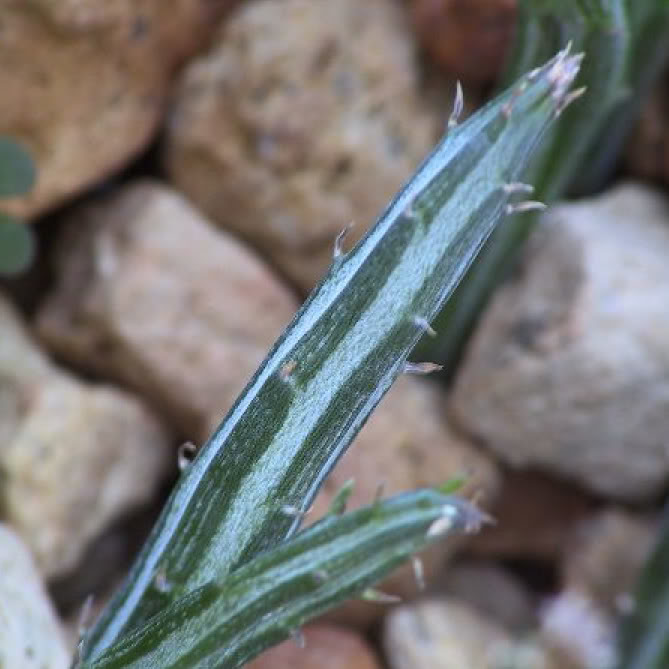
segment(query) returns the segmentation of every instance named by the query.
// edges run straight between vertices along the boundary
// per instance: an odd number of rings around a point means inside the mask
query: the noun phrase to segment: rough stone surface
[[[660,493],[669,478],[669,283],[669,199],[646,187],[627,182],[601,196],[556,208],[546,221],[515,280],[501,288],[482,319],[457,378],[451,404],[452,414],[461,426],[510,463],[519,467],[536,466],[577,480],[595,492],[627,500],[644,500]]]
[[[4,669],[68,669],[70,660],[65,637],[29,550],[8,526],[0,524],[0,666]]]
[[[644,179],[662,181],[669,184],[669,72],[660,81],[644,103],[639,120],[627,143],[625,159],[625,167],[633,175]]]
[[[127,394],[107,387],[81,383],[50,364],[30,340],[9,304],[2,299],[0,306],[0,470],[2,477],[1,511],[4,517],[20,534],[34,553],[40,570],[47,576],[59,575],[75,567],[87,544],[114,518],[133,507],[150,499],[171,463],[168,453],[168,434],[155,418],[139,401]]]
[[[301,649],[293,640],[289,640],[265,652],[255,660],[245,665],[247,669],[379,669],[380,665],[373,651],[361,637],[352,631],[329,625],[312,625],[303,630],[305,647]]]
[[[615,667],[615,626],[613,618],[601,609],[586,595],[579,591],[568,588],[544,605],[540,613],[541,620],[538,639],[542,646],[551,657],[556,669],[592,669]]]
[[[229,408],[297,307],[295,299],[252,252],[227,234],[212,227],[181,195],[150,181],[130,185],[98,203],[80,208],[72,214],[58,254],[58,285],[38,316],[38,330],[46,344],[64,358],[136,388],[164,410],[186,437],[202,442]]]
[[[414,605],[398,607],[388,615],[384,623],[383,644],[390,669],[494,669],[500,666],[500,661],[511,652],[512,644],[510,637],[501,627],[486,619],[469,606],[455,600],[435,599],[418,602]]]
[[[571,537],[563,546],[562,571],[564,584],[567,589],[579,592],[588,597],[601,610],[611,615],[627,612],[633,604],[633,594],[642,569],[650,553],[657,530],[657,525],[651,518],[617,508],[605,508],[584,520],[575,527]]]
[[[513,36],[518,0],[411,0],[413,21],[420,40],[432,58],[448,72],[462,79],[476,82],[489,81],[497,75],[503,65],[507,50]]]
[[[349,502],[350,509],[371,503],[382,484],[384,496],[418,488],[438,485],[454,477],[468,475],[468,482],[459,494],[479,498],[484,509],[491,505],[501,483],[495,463],[473,446],[455,435],[440,415],[440,407],[444,403],[443,391],[433,382],[405,377],[400,377],[379,405],[348,451],[327,479],[313,506],[309,519],[316,520],[324,515],[333,497],[343,484],[351,478],[355,480],[355,487]],[[353,600],[327,616],[348,625],[366,626],[388,611],[388,605]],[[426,585],[430,587],[447,558],[463,545],[463,538],[451,538],[428,549],[421,557]],[[419,592],[412,565],[408,563],[399,569],[379,586],[382,591],[407,599],[413,599]]]
[[[169,85],[174,69],[188,56],[200,48],[215,24],[214,20],[231,0],[175,0],[171,2],[160,0],[88,0],[30,1],[0,0],[3,39],[0,44],[0,87],[3,92],[3,103],[0,112],[0,130],[24,141],[30,149],[38,168],[38,183],[29,197],[13,202],[13,211],[29,217],[50,208],[121,167],[147,144],[163,114]]]
[[[495,525],[472,537],[468,544],[468,553],[491,559],[522,558],[553,562],[560,553],[573,533],[575,524],[587,518],[592,512],[595,503],[592,497],[574,484],[553,478],[539,472],[528,470],[510,471],[504,473],[501,490],[491,511],[496,521]]]
[[[177,91],[167,133],[166,167],[173,181],[215,221],[250,240],[302,289],[310,289],[329,266],[335,236],[353,220],[357,224],[349,237],[351,243],[365,231],[425,155],[444,126],[448,111],[428,109],[418,93],[417,73],[408,22],[398,3],[381,0],[262,0],[242,5],[219,30],[213,48],[186,68]]]
[[[509,571],[492,561],[466,560],[448,568],[438,584],[438,591],[474,607],[477,611],[500,624],[516,635],[530,631],[536,625],[535,598],[526,586]]]

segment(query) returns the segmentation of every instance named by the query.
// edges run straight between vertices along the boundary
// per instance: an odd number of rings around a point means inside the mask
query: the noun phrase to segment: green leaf
[[[0,197],[11,197],[25,194],[33,187],[35,180],[35,168],[31,157],[23,146],[10,137],[0,136]]]
[[[286,542],[255,558],[223,579],[206,583],[172,604],[142,627],[124,637],[106,650],[97,660],[84,662],[80,669],[206,669],[239,667],[262,651],[295,633],[303,624],[349,598],[364,595],[368,588],[404,562],[414,553],[453,534],[474,531],[487,519],[470,502],[429,490],[399,495],[342,515],[330,515]]]
[[[31,227],[4,213],[0,212],[0,275],[11,276],[21,273],[28,267],[34,258],[36,245],[33,231]]]

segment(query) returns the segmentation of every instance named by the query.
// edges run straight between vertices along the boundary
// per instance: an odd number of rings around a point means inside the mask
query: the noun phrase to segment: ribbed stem
[[[269,647],[296,633],[303,623],[349,598],[361,595],[367,587],[382,578],[417,551],[454,533],[476,530],[486,518],[468,502],[429,490],[401,495],[340,516],[332,514],[285,543],[255,558],[229,575],[225,581],[205,584],[171,605],[143,627],[125,637],[104,652],[97,660],[83,665],[81,669],[150,669],[238,667]]]
[[[575,87],[587,87],[586,94],[561,116],[536,153],[521,180],[533,185],[535,199],[550,203],[563,196],[568,190],[584,193],[609,175],[631,121],[640,108],[640,97],[635,93],[657,77],[658,66],[669,50],[669,3],[665,0],[523,0],[520,6],[520,16],[514,50],[504,79],[513,80],[520,73],[538,65],[552,52],[570,42],[575,49],[587,53]],[[515,217],[496,230],[454,294],[432,325],[444,335],[435,340],[423,338],[415,354],[429,357],[444,365],[444,375],[452,375],[479,314],[513,263],[539,218],[537,212]]]
[[[580,57],[561,53],[448,134],[365,236],[349,253],[336,254],[330,271],[297,314],[218,429],[180,479],[127,580],[90,634],[83,655],[92,659],[124,632],[148,619],[178,597],[218,580],[294,533],[300,522],[300,510],[307,509],[320,485],[402,369],[408,354],[454,289],[491,231],[506,216],[509,200],[518,198],[505,187],[518,179],[536,143],[567,99],[569,87],[578,71]],[[166,579],[169,590],[159,586]]]

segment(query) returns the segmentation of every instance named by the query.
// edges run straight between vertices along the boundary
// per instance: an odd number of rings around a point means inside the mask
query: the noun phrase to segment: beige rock
[[[465,80],[479,82],[494,79],[503,65],[514,31],[517,7],[517,0],[411,0],[413,21],[420,40],[432,58],[448,72]]]
[[[669,292],[669,201],[661,194],[640,185],[626,183],[601,196],[556,208],[546,221],[515,280],[501,288],[482,319],[457,378],[451,404],[452,414],[462,427],[516,467],[536,466],[577,480],[594,491],[619,499],[644,500],[660,493],[669,478]]]
[[[216,222],[253,242],[287,275],[303,289],[310,289],[328,268],[335,236],[352,221],[357,222],[350,239],[352,243],[374,220],[432,146],[450,110],[431,111],[419,98],[415,58],[407,21],[398,4],[387,0],[261,0],[241,6],[219,30],[212,49],[187,67],[179,83],[167,133],[166,166],[173,181]]]
[[[30,553],[20,539],[8,526],[0,524],[0,666],[4,669],[68,669],[70,658],[63,632]]]
[[[75,568],[86,546],[110,521],[131,508],[150,499],[170,465],[168,434],[148,410],[133,397],[114,389],[79,382],[51,365],[34,347],[8,303],[0,301],[0,424],[2,428],[0,451],[0,470],[2,481],[1,509],[5,518],[20,534],[32,550],[42,573],[52,577]],[[15,357],[6,356],[13,350]]]
[[[140,181],[91,206],[76,209],[61,243],[58,265],[58,285],[38,316],[38,329],[47,345],[60,355],[80,365],[135,387],[163,409],[186,436],[203,441],[223,417],[296,309],[296,301],[261,261],[239,242],[213,227],[180,195],[155,183]]]
[[[420,601],[414,605],[398,607],[388,615],[384,623],[383,642],[387,662],[392,669],[499,669],[504,666],[503,661],[511,653],[513,646],[511,638],[501,627],[486,619],[474,609],[456,600],[442,599]]]
[[[245,665],[247,669],[379,669],[380,665],[374,653],[367,643],[355,632],[333,626],[313,625],[303,629],[304,647],[300,648],[295,641],[289,640],[265,652],[255,660]]]
[[[379,405],[351,447],[327,479],[313,506],[309,518],[315,520],[324,515],[333,497],[343,484],[351,478],[355,480],[355,487],[349,502],[349,509],[371,503],[382,484],[384,496],[421,487],[436,486],[454,477],[467,475],[469,479],[459,494],[479,497],[484,509],[491,504],[500,485],[500,478],[495,464],[475,447],[455,435],[440,414],[444,393],[435,383],[408,377],[400,377]],[[350,625],[366,626],[388,611],[388,605],[354,600],[330,614],[328,618]],[[447,558],[463,545],[463,538],[452,538],[433,546],[421,555],[425,584],[430,587]],[[414,598],[420,591],[410,562],[399,569],[379,586],[382,591],[406,599]]]
[[[570,590],[579,592],[588,597],[599,609],[611,615],[626,613],[633,604],[633,594],[641,571],[650,553],[657,530],[656,522],[649,517],[616,508],[605,508],[582,521],[574,528],[571,538],[563,546],[562,570],[565,587]]]
[[[0,109],[0,131],[23,140],[30,149],[38,168],[38,182],[31,195],[13,203],[12,210],[24,216],[33,216],[59,203],[121,167],[148,143],[163,115],[168,87],[175,68],[201,46],[215,24],[214,20],[231,0],[115,0],[88,0],[30,1],[0,0],[4,36],[0,44],[0,87],[3,92],[3,103]]]

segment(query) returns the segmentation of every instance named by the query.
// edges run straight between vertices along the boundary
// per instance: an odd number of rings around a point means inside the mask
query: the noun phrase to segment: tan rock
[[[469,479],[459,494],[478,497],[485,509],[492,504],[500,484],[499,474],[494,463],[474,446],[455,435],[440,414],[444,393],[435,383],[407,377],[400,377],[379,405],[348,451],[327,479],[312,508],[309,518],[315,520],[323,516],[336,493],[347,480],[354,479],[355,485],[348,508],[355,508],[371,503],[380,489],[385,496],[417,488],[439,485],[454,477],[466,475]],[[353,601],[329,614],[328,618],[350,625],[366,626],[388,611],[388,605],[357,601]],[[425,583],[429,588],[446,561],[463,543],[464,537],[448,539],[435,545],[421,555]],[[420,592],[411,563],[400,568],[379,586],[382,591],[406,599],[412,599]]]
[[[418,95],[417,70],[407,20],[398,4],[384,0],[262,0],[242,5],[219,30],[212,49],[187,67],[178,86],[167,134],[166,166],[173,182],[218,223],[251,241],[304,290],[311,288],[329,266],[335,236],[352,221],[356,221],[351,243],[366,230],[430,149],[450,110],[430,111]]]
[[[572,591],[577,591],[588,597],[598,608],[612,616],[627,612],[633,605],[633,595],[642,569],[651,551],[657,531],[657,524],[650,517],[612,507],[594,513],[575,527],[569,540],[565,542],[562,553],[562,571],[565,587]]]
[[[575,479],[596,492],[625,500],[644,500],[660,493],[669,478],[669,304],[669,199],[644,186],[626,183],[599,197],[559,207],[548,217],[517,278],[500,289],[481,321],[456,380],[451,406],[453,416],[465,430],[481,439],[492,450],[517,468],[535,466]]]
[[[148,410],[133,397],[114,389],[79,382],[51,365],[37,352],[8,303],[0,301],[0,424],[2,428],[0,451],[0,472],[2,476],[1,508],[4,517],[16,529],[33,551],[40,569],[47,577],[61,574],[74,568],[88,543],[113,519],[133,507],[151,498],[171,463],[168,434]],[[17,357],[9,359],[3,354],[13,350]]]
[[[494,79],[503,65],[514,31],[517,7],[517,0],[411,0],[413,21],[420,39],[430,56],[449,73],[465,80],[479,82]]]
[[[63,632],[30,553],[20,539],[8,526],[0,524],[0,666],[4,669],[67,669],[71,661]]]
[[[4,93],[0,114],[0,131],[23,140],[31,151],[38,169],[38,182],[30,195],[13,203],[12,210],[24,216],[33,216],[59,203],[121,167],[148,143],[163,115],[168,87],[175,68],[201,46],[215,24],[214,20],[231,0],[170,0],[118,0],[114,1],[37,0],[27,3],[14,0],[0,0],[4,36],[0,44],[0,87]]]
[[[293,640],[287,641],[265,652],[255,660],[245,665],[249,669],[379,669],[380,665],[374,653],[367,643],[355,632],[333,626],[313,625],[303,629],[304,647],[302,648]]]
[[[383,645],[387,661],[391,669],[498,669],[513,649],[512,639],[501,627],[486,619],[474,609],[456,600],[444,599],[419,601],[413,605],[399,607],[390,613],[384,622]]]
[[[296,309],[296,301],[261,261],[241,243],[212,227],[182,196],[156,183],[142,182],[128,186],[94,205],[81,207],[73,213],[58,254],[58,285],[38,316],[38,330],[49,347],[68,360],[134,387],[163,409],[186,436],[202,442],[232,404]]]

